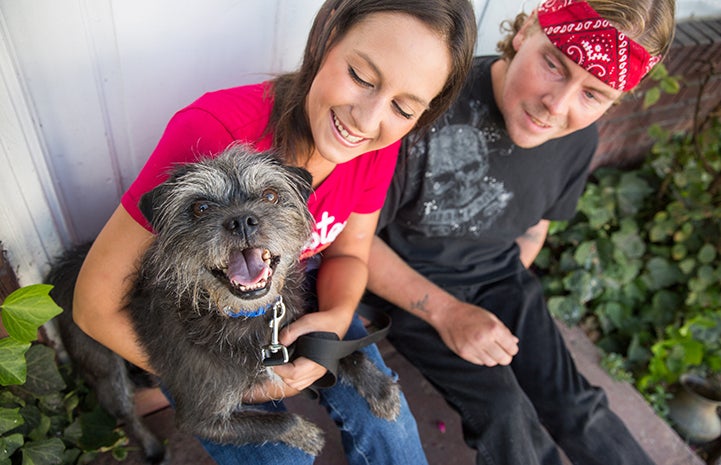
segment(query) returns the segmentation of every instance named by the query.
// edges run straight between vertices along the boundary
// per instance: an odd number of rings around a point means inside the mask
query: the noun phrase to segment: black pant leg
[[[475,365],[465,361],[448,349],[434,329],[421,320],[408,313],[388,306],[393,321],[389,340],[399,352],[403,355],[436,387],[446,400],[461,416],[465,442],[477,451],[476,463],[480,465],[560,465],[561,461],[555,444],[538,420],[534,408],[522,391],[509,367],[488,367]]]
[[[540,283],[531,273],[524,271],[504,279],[472,289],[449,289],[458,297],[492,311],[519,337],[519,352],[509,367],[483,367],[466,362],[447,348],[434,329],[421,320],[376,298],[366,301],[390,309],[393,323],[389,340],[442,394],[450,405],[461,414],[466,443],[478,450],[478,464],[514,464],[559,463],[552,440],[558,444],[575,464],[653,465],[652,461],[633,438],[621,420],[610,410],[606,396],[601,389],[591,386],[578,371],[555,323],[548,312]]]
[[[524,271],[489,289],[481,290],[481,295],[476,296],[480,305],[495,313],[519,338],[519,353],[513,360],[511,366],[520,386],[533,404],[541,421],[554,439],[574,463],[589,465],[604,465],[612,463],[622,465],[653,465],[651,460],[632,436],[618,416],[610,410],[605,393],[598,387],[591,386],[579,372],[554,321],[547,309],[541,284],[531,272]]]

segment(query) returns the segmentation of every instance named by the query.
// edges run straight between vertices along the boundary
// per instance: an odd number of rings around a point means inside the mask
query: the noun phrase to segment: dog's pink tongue
[[[265,276],[267,265],[262,259],[263,249],[259,248],[253,248],[240,251],[234,251],[231,255],[227,273],[228,279],[235,285],[241,285],[248,286],[256,283]]]

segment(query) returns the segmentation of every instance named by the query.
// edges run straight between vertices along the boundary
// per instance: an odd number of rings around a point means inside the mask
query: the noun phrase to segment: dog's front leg
[[[371,411],[375,416],[388,420],[395,420],[400,412],[400,390],[398,384],[390,377],[382,372],[361,352],[357,351],[339,361],[339,380],[353,386],[368,403]]]
[[[176,419],[179,429],[191,432],[208,440],[221,444],[245,445],[252,444],[262,444],[268,442],[281,442],[300,449],[311,455],[316,456],[320,453],[324,444],[323,433],[316,425],[295,414],[287,412],[269,412],[245,406],[239,410],[235,410],[228,415],[210,415],[206,413],[190,412],[190,416],[180,411],[176,411]]]

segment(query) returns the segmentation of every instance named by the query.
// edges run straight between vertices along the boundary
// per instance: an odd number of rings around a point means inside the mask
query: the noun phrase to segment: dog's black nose
[[[259,221],[257,217],[251,214],[247,214],[241,216],[230,218],[224,224],[225,229],[234,235],[243,235],[244,237],[248,237],[254,233],[258,229]]]

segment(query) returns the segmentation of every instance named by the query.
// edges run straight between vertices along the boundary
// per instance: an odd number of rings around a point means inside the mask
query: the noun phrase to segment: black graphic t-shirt
[[[590,162],[599,140],[595,125],[532,149],[516,148],[507,135],[501,114],[493,97],[490,66],[498,57],[477,57],[465,88],[457,101],[420,141],[413,142],[412,136],[405,141],[382,214],[379,235],[410,265],[440,285],[465,285],[494,280],[516,271],[520,265],[515,239],[542,219],[557,220],[570,218],[574,214],[578,198],[584,187]]]

